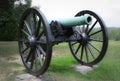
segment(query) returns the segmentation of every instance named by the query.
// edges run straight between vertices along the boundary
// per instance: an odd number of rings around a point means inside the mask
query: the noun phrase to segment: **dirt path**
[[[28,73],[24,74],[22,74],[16,75],[15,80],[16,81],[55,81],[54,78],[53,78],[49,75],[46,73],[45,75],[38,77],[34,77],[36,76],[31,75]],[[0,55],[0,62],[9,63],[16,63],[22,65],[21,67],[17,68],[11,68],[11,71],[13,72],[17,71],[16,72],[20,71],[18,72],[22,71],[21,72],[26,69],[25,68],[23,65],[19,54],[16,54],[11,56]],[[0,77],[3,77],[1,78],[0,79],[0,81],[1,81],[1,79],[5,78],[7,76],[4,74],[0,73]],[[12,74],[12,73],[11,72],[11,74]]]
[[[17,54],[13,55],[9,56],[11,55],[8,56],[4,55],[0,55],[0,61],[3,62],[11,62],[22,63],[20,62],[21,60],[21,59],[19,55]]]

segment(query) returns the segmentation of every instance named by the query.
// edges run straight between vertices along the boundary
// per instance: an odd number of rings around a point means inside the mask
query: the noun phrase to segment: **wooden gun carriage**
[[[19,49],[22,60],[25,66],[30,73],[37,76],[40,75],[42,75],[48,69],[50,62],[52,54],[52,46],[64,42],[68,42],[70,49],[72,54],[79,63],[83,65],[92,66],[96,64],[101,61],[105,54],[108,46],[108,36],[107,32],[106,27],[102,19],[97,14],[93,12],[88,10],[84,10],[79,12],[74,16],[76,17],[67,18],[52,20],[47,20],[43,13],[39,10],[34,8],[28,8],[23,14],[20,21],[19,26],[19,39],[18,41],[19,45]]]

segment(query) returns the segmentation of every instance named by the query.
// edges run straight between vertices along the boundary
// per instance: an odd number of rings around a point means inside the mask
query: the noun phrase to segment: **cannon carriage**
[[[79,63],[83,65],[92,66],[96,64],[101,61],[105,54],[107,50],[108,44],[108,36],[105,24],[104,23],[100,16],[93,12],[88,10],[84,10],[79,12],[75,15],[75,17],[51,20],[47,20],[43,13],[39,10],[34,8],[28,8],[23,14],[20,21],[19,26],[19,38],[18,42],[19,46],[19,51],[23,62],[28,71],[32,74],[36,76],[37,76],[41,75],[45,73],[49,66],[52,54],[52,47],[57,44],[64,42],[68,42],[68,44],[72,54]]]

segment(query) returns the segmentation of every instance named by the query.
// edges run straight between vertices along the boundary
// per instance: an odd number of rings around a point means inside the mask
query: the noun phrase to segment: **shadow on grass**
[[[78,63],[72,56],[72,55],[68,56],[64,56],[53,58],[49,67],[48,71],[52,72],[61,73],[66,73],[69,72],[67,73],[72,72],[74,71],[72,66],[76,64],[78,64]]]

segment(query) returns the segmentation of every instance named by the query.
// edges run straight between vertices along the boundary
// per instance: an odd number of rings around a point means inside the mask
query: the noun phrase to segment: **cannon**
[[[36,76],[38,76],[44,74],[47,70],[49,66],[52,54],[52,48],[53,46],[63,42],[68,42],[71,52],[74,57],[79,63],[83,65],[92,66],[100,62],[104,56],[107,50],[108,44],[108,35],[106,27],[103,21],[100,16],[93,12],[88,10],[84,10],[79,12],[73,17],[69,18],[65,18],[53,19],[47,20],[43,13],[39,10],[35,8],[28,8],[23,14],[20,21],[19,26],[18,42],[20,55],[24,65],[30,73]]]

